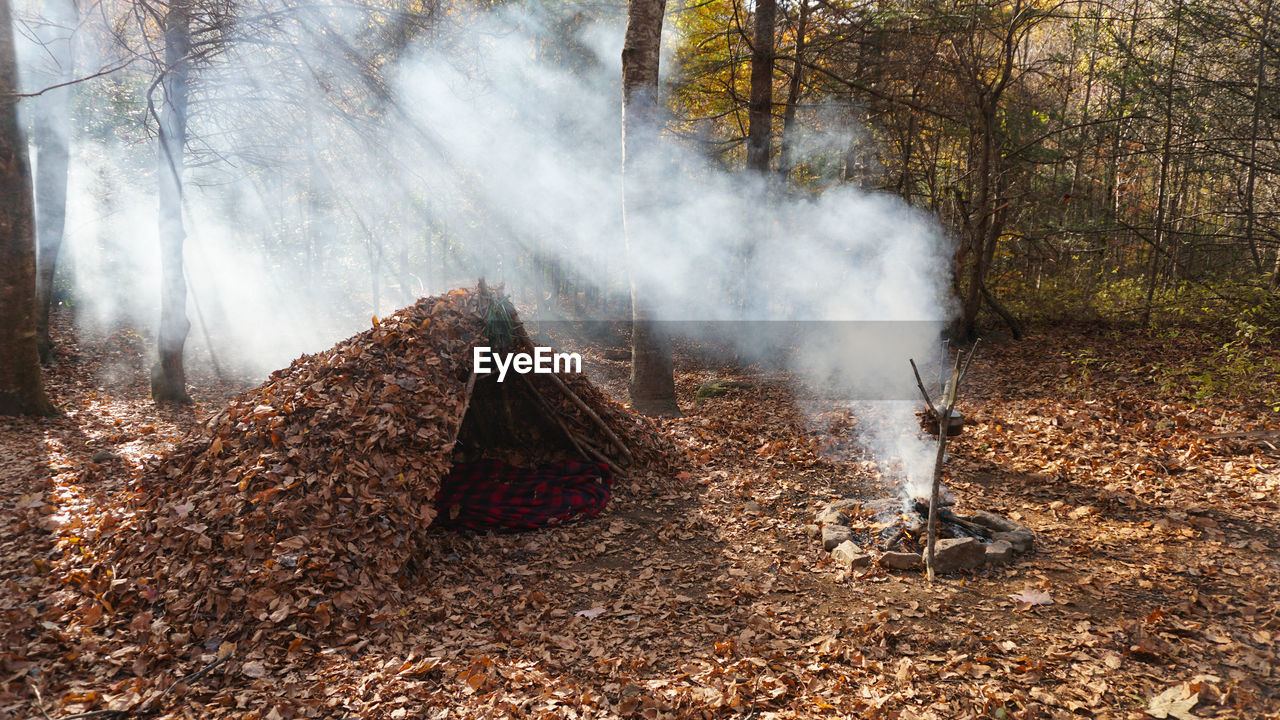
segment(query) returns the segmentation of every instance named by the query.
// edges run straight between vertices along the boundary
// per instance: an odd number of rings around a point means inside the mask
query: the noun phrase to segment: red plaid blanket
[[[436,498],[438,514],[435,523],[440,526],[478,531],[512,532],[562,524],[595,516],[609,500],[613,475],[608,466],[600,463],[566,461],[531,469],[519,468],[497,461],[455,464]]]

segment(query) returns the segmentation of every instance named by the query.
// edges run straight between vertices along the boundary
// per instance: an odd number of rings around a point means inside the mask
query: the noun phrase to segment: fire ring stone
[[[877,500],[865,502],[854,499],[842,499],[823,505],[815,514],[813,524],[808,526],[810,535],[820,540],[838,566],[847,570],[874,562],[881,567],[903,570],[923,568],[922,552],[926,534],[927,504],[920,501]],[[936,571],[944,573],[1008,563],[1014,555],[1030,552],[1034,544],[1034,533],[1024,525],[989,511],[977,510],[962,514],[943,506],[939,511],[938,538],[935,547]]]

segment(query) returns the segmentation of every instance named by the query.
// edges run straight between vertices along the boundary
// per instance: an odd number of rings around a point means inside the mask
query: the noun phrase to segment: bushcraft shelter
[[[109,578],[104,595],[156,617],[222,626],[222,637],[270,625],[317,633],[354,627],[386,608],[387,595],[397,592],[436,519],[436,499],[447,484],[466,490],[468,482],[490,482],[517,467],[528,469],[549,461],[567,461],[551,471],[603,476],[613,469],[644,466],[662,457],[658,436],[646,420],[632,414],[578,374],[507,374],[504,382],[472,372],[474,346],[531,353],[533,345],[508,300],[482,286],[421,300],[323,352],[298,359],[259,386],[236,397],[209,420],[202,433],[156,464],[93,540]],[[519,476],[545,492],[547,472]]]

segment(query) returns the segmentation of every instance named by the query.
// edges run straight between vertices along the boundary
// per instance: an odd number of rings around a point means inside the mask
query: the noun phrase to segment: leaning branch
[[[563,394],[569,399],[593,421],[629,461],[634,459],[629,449],[607,424],[600,418],[598,414],[558,377],[553,373],[548,376]]]
[[[616,464],[597,450],[584,438],[575,433],[560,416],[550,403],[534,385],[530,379],[523,374],[516,373],[516,377],[520,379],[535,400],[543,409],[546,414],[561,430],[573,446],[584,456],[590,456],[607,465],[616,474],[621,474],[621,471]]]
[[[909,359],[918,387],[929,410],[937,418],[938,412],[933,403],[923,383],[917,366],[913,359]]]
[[[82,77],[48,86],[37,91],[29,93],[9,93],[5,94],[6,97],[17,98],[31,98],[38,97],[57,89],[81,83],[115,73],[130,66],[138,58],[134,57],[114,67],[108,68],[92,74]]]

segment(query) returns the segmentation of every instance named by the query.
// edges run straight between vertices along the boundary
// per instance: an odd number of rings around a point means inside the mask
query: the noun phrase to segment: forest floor
[[[137,707],[141,695],[174,717],[706,717],[1011,718],[1280,717],[1276,646],[1280,633],[1280,455],[1263,441],[1205,439],[1213,433],[1278,427],[1267,408],[1183,398],[1159,382],[1157,370],[1206,352],[1208,346],[1182,340],[1091,329],[1043,329],[1027,342],[987,343],[974,365],[961,405],[970,424],[951,446],[945,481],[961,502],[1013,517],[1037,532],[1036,548],[1011,564],[926,582],[922,575],[867,568],[842,573],[804,532],[816,508],[833,498],[893,495],[856,443],[857,420],[844,409],[814,410],[783,374],[679,362],[678,389],[685,416],[660,426],[683,456],[683,472],[622,478],[606,511],[588,522],[529,534],[469,537],[441,532],[424,552],[418,598],[386,629],[319,646],[302,634],[285,648],[243,648],[223,663],[194,628],[169,628],[168,642],[196,649],[172,668],[146,662],[147,649],[105,633],[104,606],[80,601],[65,559],[77,551],[79,519],[125,484],[145,455],[169,451],[238,388],[194,376],[192,408],[157,408],[148,400],[144,338],[126,330],[76,342],[61,324],[61,361],[47,373],[49,390],[64,413],[55,419],[0,419],[0,718],[68,718],[79,713]],[[695,404],[699,384],[727,377],[751,385]],[[105,486],[87,487],[81,471],[91,463],[107,467]],[[624,365],[617,361],[603,385],[617,392]]]

